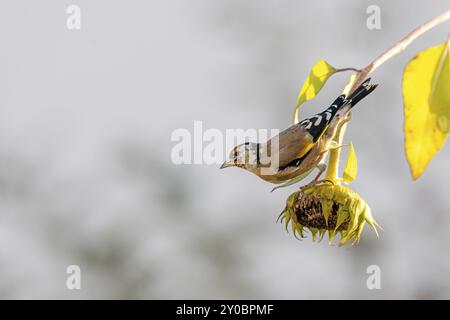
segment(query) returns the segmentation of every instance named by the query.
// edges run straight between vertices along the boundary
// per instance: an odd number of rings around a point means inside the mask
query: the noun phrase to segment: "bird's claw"
[[[322,179],[324,180],[314,180],[309,183],[308,184],[301,187],[300,186],[300,191],[304,192],[303,191],[305,190],[320,184],[330,183],[331,185],[335,185],[335,184],[332,180],[326,179]]]

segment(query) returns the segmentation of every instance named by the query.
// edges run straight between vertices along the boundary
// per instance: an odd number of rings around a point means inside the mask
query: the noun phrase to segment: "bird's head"
[[[230,153],[229,160],[224,162],[221,167],[221,169],[229,167],[239,167],[244,169],[249,170],[253,169],[257,167],[258,143],[253,143],[247,142],[245,143],[234,147]]]

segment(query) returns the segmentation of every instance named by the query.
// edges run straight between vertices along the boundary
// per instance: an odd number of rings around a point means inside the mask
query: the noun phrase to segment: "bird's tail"
[[[316,141],[324,131],[328,125],[332,122],[336,115],[340,113],[343,114],[350,112],[351,108],[355,105],[361,100],[373,91],[377,86],[377,84],[370,84],[370,78],[368,78],[350,95],[347,98],[346,95],[342,94],[323,112],[319,113],[312,117],[304,120],[297,125],[305,127],[308,132],[314,137],[314,141]]]
[[[354,106],[358,103],[358,102],[364,98],[374,90],[378,85],[379,84],[370,84],[370,82],[371,78],[369,78],[363,82],[350,96],[346,98],[347,102],[346,104],[350,104],[352,108]]]

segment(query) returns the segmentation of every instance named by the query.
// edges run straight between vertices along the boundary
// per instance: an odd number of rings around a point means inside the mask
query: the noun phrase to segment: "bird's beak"
[[[224,169],[225,168],[234,166],[234,162],[230,162],[232,161],[228,162],[227,161],[225,162],[224,162],[220,168],[220,169]]]

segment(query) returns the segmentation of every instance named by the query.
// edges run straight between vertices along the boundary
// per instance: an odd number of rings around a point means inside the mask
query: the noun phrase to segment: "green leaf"
[[[347,161],[343,176],[343,179],[344,183],[348,184],[354,180],[356,179],[357,173],[357,160],[353,145],[351,142]]]
[[[328,79],[332,74],[336,72],[336,69],[325,61],[326,60],[321,59],[316,62],[311,70],[309,75],[303,84],[302,88],[298,96],[294,114],[294,121],[296,125],[299,121],[299,109],[300,105],[309,100],[314,98],[317,94],[322,88]]]
[[[449,43],[445,42],[437,46],[429,48],[415,56],[407,65],[404,71],[402,85],[404,101],[404,111],[405,119],[404,124],[405,150],[411,173],[414,180],[418,179],[424,171],[431,160],[444,144],[450,130],[450,62]]]

